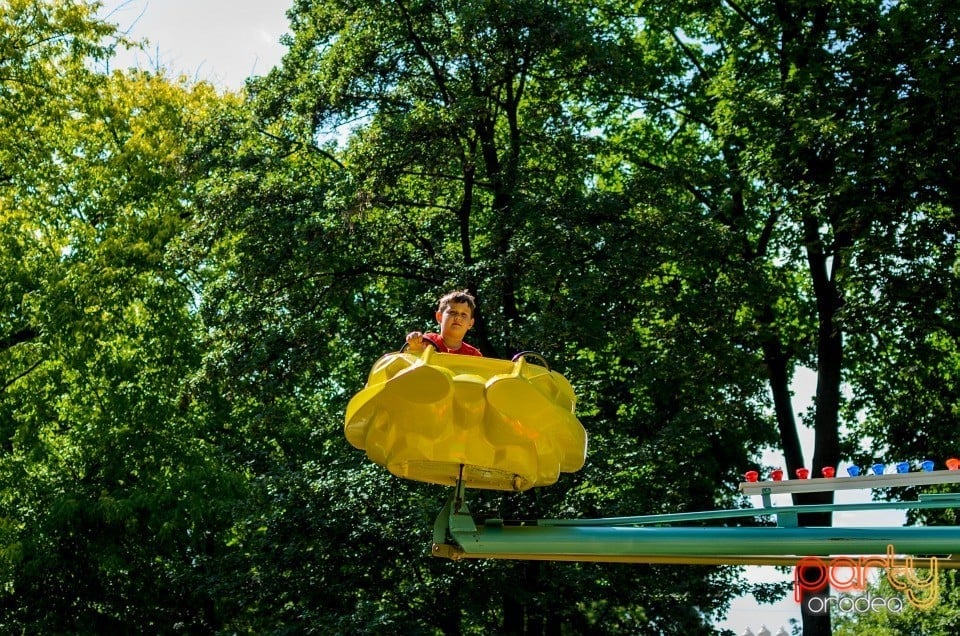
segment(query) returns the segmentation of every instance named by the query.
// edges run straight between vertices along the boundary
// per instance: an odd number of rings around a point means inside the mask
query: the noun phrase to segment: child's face
[[[466,333],[474,325],[474,320],[470,306],[466,303],[451,303],[442,311],[436,312],[436,318],[440,326],[440,332],[442,336],[448,336],[458,339],[463,339]]]

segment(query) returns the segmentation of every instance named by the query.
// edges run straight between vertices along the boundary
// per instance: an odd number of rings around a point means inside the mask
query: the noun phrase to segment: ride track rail
[[[922,494],[913,501],[773,506],[771,495],[960,483],[960,470],[943,470],[850,477],[744,482],[739,487],[744,494],[762,496],[762,507],[591,519],[544,519],[528,521],[475,520],[466,505],[463,485],[459,483],[435,522],[432,555],[453,559],[494,559],[701,565],[796,565],[803,557],[856,557],[886,560],[895,546],[896,558],[888,561],[889,566],[906,564],[925,568],[935,561],[937,568],[960,569],[960,560],[951,557],[960,553],[960,527],[807,527],[798,525],[798,516],[803,513],[960,508],[960,493]],[[737,519],[773,516],[776,526],[736,526]]]

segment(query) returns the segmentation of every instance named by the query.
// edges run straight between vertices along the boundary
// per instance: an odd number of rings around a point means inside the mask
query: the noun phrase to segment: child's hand
[[[425,346],[423,340],[423,334],[418,331],[414,331],[407,334],[406,338],[407,350],[412,353],[417,353],[422,352]]]

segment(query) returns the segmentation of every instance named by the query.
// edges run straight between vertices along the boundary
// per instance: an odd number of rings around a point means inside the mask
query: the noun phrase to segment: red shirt
[[[482,353],[476,348],[465,342],[461,342],[461,346],[455,350],[449,349],[445,344],[440,334],[429,332],[423,334],[423,337],[435,345],[438,352],[478,356],[482,357]]]

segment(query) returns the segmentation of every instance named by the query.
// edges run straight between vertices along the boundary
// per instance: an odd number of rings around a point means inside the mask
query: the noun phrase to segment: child
[[[469,344],[462,341],[466,333],[474,324],[474,313],[476,305],[474,297],[465,290],[447,293],[440,299],[435,317],[440,326],[440,333],[414,331],[406,335],[407,351],[416,354],[422,352],[425,346],[432,343],[439,352],[466,355],[482,356],[481,351]]]

